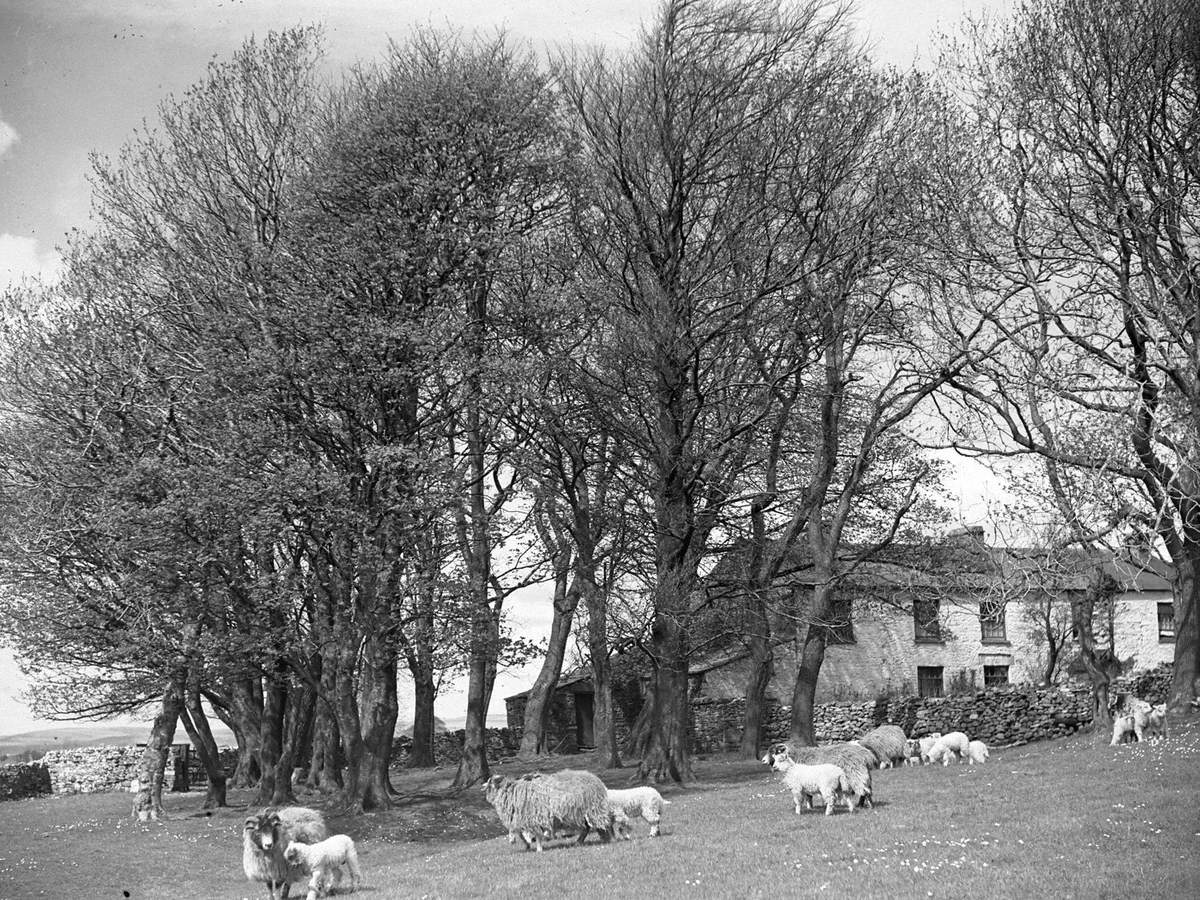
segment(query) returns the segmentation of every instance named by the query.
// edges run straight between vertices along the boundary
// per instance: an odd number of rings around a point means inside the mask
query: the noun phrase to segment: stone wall
[[[1008,686],[953,697],[935,698],[901,698],[859,702],[847,701],[819,704],[814,708],[814,728],[818,742],[855,739],[883,722],[900,725],[910,737],[958,730],[997,747],[1062,736],[1071,733],[1091,721],[1090,691]],[[702,753],[736,748],[740,740],[745,700],[701,698],[693,701],[692,750]],[[764,715],[764,734],[767,742],[779,742],[788,739],[791,708],[769,700]]]
[[[121,747],[104,745],[48,752],[40,761],[49,768],[52,792],[56,794],[92,793],[128,790],[131,780],[137,776],[143,751],[141,747]],[[174,770],[176,749],[172,747],[167,766],[168,773]]]
[[[507,728],[487,728],[486,733],[486,751],[489,762],[495,762],[515,754],[519,745],[520,735]],[[465,733],[464,729],[451,732],[439,732],[434,737],[434,748],[435,764],[440,765],[457,764],[461,758]],[[393,740],[390,761],[393,766],[405,766],[412,747],[412,738],[408,736],[398,736]]]
[[[44,763],[36,762],[0,766],[0,801],[26,799],[51,792],[51,781],[49,769]]]

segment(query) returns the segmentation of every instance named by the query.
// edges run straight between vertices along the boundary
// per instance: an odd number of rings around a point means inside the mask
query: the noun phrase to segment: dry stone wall
[[[93,793],[119,791],[127,791],[131,782],[137,775],[143,752],[141,747],[121,747],[104,745],[48,752],[41,761],[49,768],[53,794]],[[168,761],[168,772],[173,771],[176,752],[173,746]]]
[[[487,758],[491,763],[514,755],[519,747],[520,735],[508,728],[487,728],[485,734]],[[457,764],[461,758],[465,734],[464,730],[438,732],[434,737],[434,756],[436,765]],[[412,748],[412,739],[408,736],[400,736],[393,740],[390,759],[392,765],[401,766],[405,765]]]
[[[52,789],[49,769],[43,762],[0,766],[0,801],[23,799],[49,793]]]

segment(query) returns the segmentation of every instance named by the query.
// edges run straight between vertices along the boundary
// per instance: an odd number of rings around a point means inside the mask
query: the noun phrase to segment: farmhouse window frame
[[[1176,639],[1174,619],[1174,605],[1172,601],[1157,602],[1158,636],[1160,643],[1174,643]]]
[[[940,609],[940,601],[936,598],[916,598],[913,602],[914,639],[918,643],[944,643],[944,638],[939,621]]]
[[[918,695],[923,698],[935,698],[945,696],[944,667],[940,666],[917,666],[917,679]]]

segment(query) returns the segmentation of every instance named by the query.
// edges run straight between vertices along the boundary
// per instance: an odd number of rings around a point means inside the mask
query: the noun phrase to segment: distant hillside
[[[100,745],[132,746],[146,742],[150,727],[149,723],[97,723],[93,724],[72,724],[0,736],[0,762],[20,758],[38,758],[48,751]],[[232,733],[220,723],[211,723],[217,743],[222,746],[233,746],[235,742]],[[175,743],[189,743],[185,729],[178,727],[175,737]]]

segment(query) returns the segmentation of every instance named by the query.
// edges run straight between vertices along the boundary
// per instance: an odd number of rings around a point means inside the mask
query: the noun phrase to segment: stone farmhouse
[[[900,548],[861,566],[840,588],[834,621],[828,622],[827,646],[817,688],[816,703],[889,697],[941,697],[1009,684],[1039,684],[1045,680],[1047,648],[1033,621],[1032,610],[1044,606],[1067,637],[1057,682],[1082,673],[1071,665],[1077,654],[1068,628],[1071,592],[1085,591],[1097,564],[1116,582],[1113,601],[1093,615],[1098,646],[1110,651],[1127,672],[1152,669],[1174,658],[1174,621],[1169,569],[1161,562],[1060,556],[1053,565],[1035,551],[994,548],[984,543],[982,529],[962,529],[934,547]],[[814,578],[803,559],[789,560],[769,600],[774,646],[774,672],[766,696],[777,705],[790,705],[798,656],[809,619],[805,612]],[[743,698],[749,674],[749,657],[735,617],[708,624],[710,650],[696,657],[689,668],[692,703]],[[565,752],[592,746],[593,687],[586,668],[564,675],[557,686],[550,713],[549,744]],[[706,579],[705,590],[718,597],[718,609],[737,608],[739,555],[732,551]],[[506,698],[508,726],[520,731],[528,691]],[[626,726],[618,711],[618,732]]]

